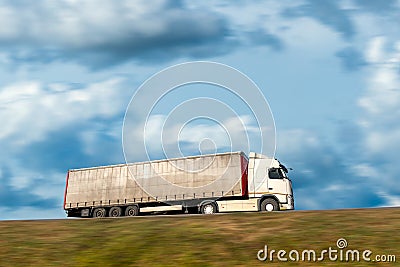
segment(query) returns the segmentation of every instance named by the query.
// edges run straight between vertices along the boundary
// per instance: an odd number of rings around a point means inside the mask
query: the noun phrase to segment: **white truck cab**
[[[287,210],[294,209],[294,200],[293,196],[292,183],[290,179],[287,175],[288,171],[286,167],[280,163],[276,158],[269,158],[263,155],[251,152],[249,156],[248,177],[249,198],[258,198],[263,199],[267,197],[272,197],[278,202],[279,210]],[[266,206],[267,211],[271,211],[271,208],[277,209],[270,204]]]
[[[217,201],[219,209],[219,212],[242,211],[269,211],[290,210],[294,210],[294,200],[291,179],[287,176],[288,171],[286,167],[280,163],[277,159],[268,157],[254,152],[249,152],[248,170],[248,199]]]

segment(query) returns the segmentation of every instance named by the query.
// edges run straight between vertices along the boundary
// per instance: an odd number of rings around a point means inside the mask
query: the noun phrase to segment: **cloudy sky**
[[[65,218],[62,206],[67,169],[124,162],[121,133],[125,111],[131,97],[144,81],[161,70],[172,65],[189,61],[213,61],[229,65],[243,72],[257,84],[268,101],[275,120],[277,145],[276,156],[293,170],[292,175],[297,209],[322,209],[391,206],[400,205],[400,187],[397,180],[400,173],[400,6],[399,0],[289,1],[213,1],[144,1],[80,1],[70,0],[54,1],[0,0],[0,153],[0,219],[45,218]],[[222,129],[201,120],[182,131],[185,154],[195,153],[193,145],[206,138],[214,138],[214,143],[204,144],[205,151],[214,145],[224,147],[226,136],[214,134]],[[155,125],[168,114],[168,105],[175,106],[182,95],[170,95],[149,120]],[[206,97],[214,92],[209,88],[194,87],[186,96],[202,91]],[[238,108],[241,121],[248,121],[251,131],[251,120],[246,115],[246,108]],[[215,93],[218,100],[225,100],[235,107],[235,100],[226,100],[231,96]],[[137,155],[137,160],[144,160],[144,155]],[[155,151],[159,146],[148,144]],[[230,125],[228,117],[224,124]]]

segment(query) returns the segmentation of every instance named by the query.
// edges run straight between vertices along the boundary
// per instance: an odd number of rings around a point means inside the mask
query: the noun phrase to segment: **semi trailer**
[[[247,211],[271,211],[290,210],[294,209],[294,200],[291,180],[288,176],[288,169],[276,159],[252,152],[247,156],[242,152],[230,152],[211,155],[206,155],[133,163],[69,170],[67,174],[64,202],[64,209],[69,217],[105,217],[136,216],[140,214],[153,213],[180,212],[210,214],[220,212]]]

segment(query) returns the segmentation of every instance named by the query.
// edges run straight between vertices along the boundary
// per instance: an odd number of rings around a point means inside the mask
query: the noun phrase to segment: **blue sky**
[[[19,0],[0,2],[0,118],[2,125],[0,132],[0,219],[43,218],[61,218],[65,216],[62,207],[66,173],[68,169],[124,162],[121,135],[124,113],[131,97],[140,85],[153,74],[171,65],[196,60],[208,60],[230,65],[246,74],[259,86],[269,103],[276,123],[277,157],[293,169],[294,189],[297,209],[322,209],[391,206],[400,206],[400,188],[397,181],[400,171],[400,31],[399,23],[400,1],[347,0],[339,1],[217,1],[152,1],[151,5],[146,1],[78,1],[72,0],[35,2]],[[165,107],[178,100],[171,95]],[[161,107],[155,119],[163,116]],[[222,92],[218,99],[229,99]],[[200,120],[194,128],[203,126]],[[143,155],[137,155],[137,160],[143,160]],[[185,154],[192,151],[186,147]]]

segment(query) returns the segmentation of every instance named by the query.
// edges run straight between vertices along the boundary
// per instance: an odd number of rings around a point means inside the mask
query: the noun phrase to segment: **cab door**
[[[268,178],[269,176],[268,183],[268,193],[275,194],[282,194],[286,195],[289,193],[287,189],[287,179],[283,173],[282,169],[278,168],[269,168],[268,171]]]

